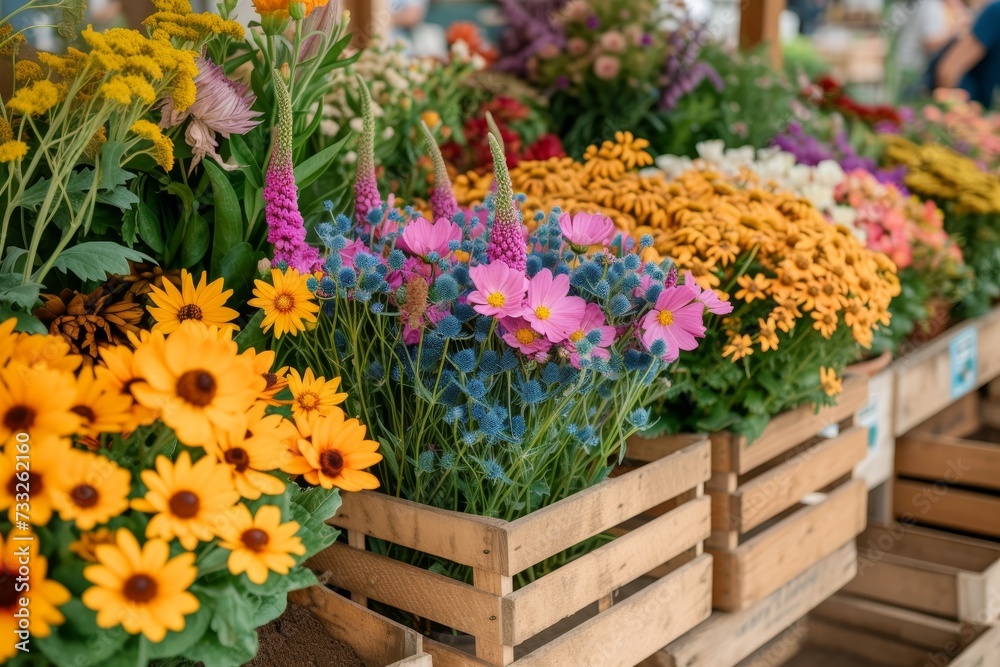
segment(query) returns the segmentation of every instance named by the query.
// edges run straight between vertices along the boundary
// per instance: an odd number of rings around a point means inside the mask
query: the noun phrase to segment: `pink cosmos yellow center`
[[[515,334],[516,339],[523,345],[529,345],[536,340],[536,335],[532,329],[528,328],[519,328]]]
[[[663,326],[667,326],[673,323],[674,319],[673,313],[669,310],[662,310],[658,312],[657,319],[658,323]]]
[[[577,343],[585,337],[585,333],[581,330],[578,330],[570,334],[569,338],[573,343]]]
[[[491,307],[498,308],[502,307],[506,303],[506,298],[504,294],[500,292],[492,292],[487,298],[487,302]]]
[[[550,317],[551,313],[550,309],[546,306],[540,305],[535,308],[534,312],[536,317],[540,320],[546,320]]]

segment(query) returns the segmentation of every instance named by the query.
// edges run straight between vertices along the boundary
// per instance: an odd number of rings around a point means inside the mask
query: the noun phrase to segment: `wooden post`
[[[779,28],[780,16],[786,5],[786,0],[743,0],[741,13],[740,32],[740,47],[744,50],[752,49],[763,43],[768,43],[772,65],[776,68],[782,68],[782,53]]]
[[[389,34],[392,29],[392,16],[388,9],[388,0],[344,0],[344,6],[351,12],[350,29],[353,34],[352,45],[357,48],[363,48],[369,44],[374,37]]]
[[[513,578],[478,568],[474,568],[473,573],[475,587],[486,592],[499,597],[510,595],[513,591]],[[492,665],[503,667],[514,662],[514,647],[494,643],[477,637],[475,644],[476,648],[476,657]],[[498,617],[497,621],[503,628],[503,619]]]

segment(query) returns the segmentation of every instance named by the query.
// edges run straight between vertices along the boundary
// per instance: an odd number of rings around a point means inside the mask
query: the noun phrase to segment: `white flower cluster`
[[[691,168],[712,168],[731,175],[738,175],[748,171],[756,175],[762,183],[774,188],[789,191],[811,202],[813,206],[827,215],[834,223],[843,224],[853,229],[856,213],[851,207],[837,205],[835,198],[835,189],[846,179],[846,174],[835,160],[824,160],[815,167],[796,163],[795,156],[776,148],[769,148],[757,150],[750,146],[727,149],[721,140],[700,142],[696,147],[699,158],[693,159],[682,156],[662,155],[655,159],[656,168],[672,180]]]

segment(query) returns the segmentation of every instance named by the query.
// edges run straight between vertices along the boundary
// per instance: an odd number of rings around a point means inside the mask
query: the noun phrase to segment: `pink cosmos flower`
[[[451,251],[449,245],[451,241],[462,241],[462,230],[458,225],[442,218],[433,223],[421,217],[405,225],[400,236],[397,240],[397,246],[413,255],[425,257],[431,252],[435,252],[441,257],[447,256]]]
[[[665,289],[658,298],[653,310],[644,317],[641,323],[643,329],[642,340],[648,351],[658,339],[666,343],[666,351],[662,358],[667,362],[677,359],[680,350],[690,351],[696,348],[698,344],[696,339],[705,336],[706,331],[703,321],[704,304],[699,300],[692,301],[692,290],[683,286]]]
[[[690,289],[695,299],[699,301],[712,313],[718,315],[723,315],[731,313],[734,309],[732,303],[720,299],[717,293],[712,289],[702,289],[698,284],[690,271],[684,273],[684,287]]]
[[[575,248],[587,248],[592,245],[604,245],[610,242],[616,234],[616,229],[612,220],[605,215],[580,212],[573,215],[563,212],[560,217],[559,223],[563,236]]]
[[[428,308],[421,319],[421,326],[416,328],[404,321],[403,336],[404,345],[414,345],[419,343],[423,327],[424,320],[435,326],[449,314],[450,310],[448,306],[443,304],[437,304]]]
[[[224,170],[236,170],[240,165],[225,162],[217,152],[218,144],[216,133],[228,139],[233,134],[244,135],[258,124],[261,113],[252,109],[255,98],[248,85],[238,83],[226,77],[222,68],[201,56],[196,62],[198,73],[195,79],[196,93],[195,102],[182,112],[176,111],[172,98],[167,98],[162,106],[160,128],[172,128],[191,118],[185,130],[185,140],[193,150],[193,157],[189,171],[193,170],[205,156],[212,157]]]
[[[600,79],[605,80],[610,80],[615,78],[620,71],[621,63],[617,57],[606,55],[601,55],[595,59],[593,67],[595,75]]]
[[[481,265],[470,268],[470,276],[477,289],[470,294],[468,300],[478,314],[495,317],[519,317],[523,309],[524,298],[528,287],[528,281],[524,274],[509,267],[501,262],[493,262],[486,265]]]
[[[500,320],[500,324],[504,331],[502,335],[503,340],[523,354],[534,357],[547,354],[553,344],[533,329],[530,323],[523,318],[517,317],[508,317]]]
[[[432,282],[432,267],[417,257],[410,257],[405,260],[401,270],[388,272],[386,279],[391,289],[397,289],[412,277],[418,276],[422,277],[428,282]]]
[[[570,333],[578,329],[584,314],[586,303],[581,297],[569,296],[569,277],[563,273],[554,277],[550,269],[543,269],[529,281],[527,296],[523,317],[530,323],[534,330],[543,335],[553,343],[559,343],[566,339]]]
[[[601,336],[599,343],[593,346],[590,353],[591,357],[609,360],[611,355],[607,349],[614,341],[616,333],[615,327],[606,325],[606,318],[599,305],[592,303],[587,303],[580,327],[569,335],[567,347],[571,350],[570,359],[571,364],[577,369],[581,368],[579,354],[576,350],[575,344],[595,330],[599,331]]]

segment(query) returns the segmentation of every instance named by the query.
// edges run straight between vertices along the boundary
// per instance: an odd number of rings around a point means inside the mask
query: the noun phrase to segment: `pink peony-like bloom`
[[[535,331],[525,319],[517,317],[502,318],[499,323],[503,330],[502,339],[510,345],[524,354],[533,357],[546,354],[552,348],[552,342]]]
[[[529,281],[523,317],[530,323],[534,330],[546,337],[551,342],[558,343],[567,339],[571,333],[579,328],[585,311],[586,303],[582,298],[568,295],[570,284],[569,277],[563,273],[554,277],[550,269],[543,269]]]
[[[600,79],[605,80],[609,80],[613,79],[619,74],[621,66],[619,59],[613,56],[605,55],[601,55],[595,59],[593,67],[595,75]]]
[[[420,217],[404,225],[401,235],[397,238],[396,245],[410,254],[425,257],[435,251],[440,257],[444,257],[451,253],[450,241],[462,241],[462,229],[456,224],[445,219],[440,219],[433,223],[422,217]]]
[[[697,338],[705,336],[706,331],[703,321],[704,304],[699,300],[692,301],[692,291],[685,287],[672,287],[664,290],[658,298],[653,310],[645,315],[641,323],[643,330],[641,338],[647,350],[651,351],[655,341],[662,340],[666,345],[666,350],[662,356],[664,361],[669,362],[677,359],[680,350],[690,351],[698,347]]]
[[[570,362],[577,369],[581,368],[580,355],[576,349],[576,343],[588,336],[591,332],[596,330],[600,332],[600,341],[591,348],[590,357],[609,360],[611,355],[607,348],[614,342],[616,333],[615,327],[606,325],[606,318],[599,305],[592,303],[587,303],[579,328],[569,335],[567,346],[571,351]]]
[[[417,257],[409,257],[404,260],[402,269],[388,272],[386,279],[391,289],[395,290],[414,277],[423,277],[427,283],[432,281],[433,270],[431,266]]]
[[[600,37],[600,45],[607,51],[615,53],[623,53],[627,47],[627,41],[625,37],[622,33],[613,30],[605,33]]]
[[[690,271],[684,273],[684,282],[683,287],[687,288],[692,292],[693,296],[705,306],[709,312],[718,315],[725,315],[733,312],[733,305],[728,301],[720,299],[717,293],[712,289],[702,289],[695,279]]]
[[[240,84],[226,77],[222,68],[202,56],[196,60],[198,74],[195,79],[196,93],[195,102],[182,112],[176,110],[171,97],[166,98],[161,109],[161,129],[174,127],[190,119],[185,131],[185,141],[192,148],[193,157],[189,170],[189,174],[206,156],[213,158],[224,170],[236,170],[240,165],[225,162],[217,151],[218,146],[217,133],[227,139],[233,134],[244,135],[258,124],[261,113],[252,109],[255,99],[249,85]]]
[[[495,317],[518,317],[522,314],[524,300],[528,286],[528,281],[524,274],[514,270],[499,261],[484,265],[475,266],[469,269],[471,280],[477,289],[468,295],[468,301],[479,314]]]
[[[275,90],[278,103],[278,123],[270,162],[266,173],[263,194],[265,205],[265,219],[268,226],[268,242],[274,246],[274,260],[283,262],[302,273],[308,273],[314,270],[320,263],[318,250],[306,243],[306,232],[303,219],[298,206],[292,151],[293,127],[291,104],[288,89],[280,76],[274,76]]]
[[[567,42],[567,51],[571,56],[578,57],[587,52],[589,48],[588,42],[582,38],[578,37],[572,37]]]
[[[610,218],[601,214],[595,214],[579,212],[571,216],[567,211],[560,215],[559,224],[563,236],[580,255],[592,245],[605,245],[613,239],[617,232],[613,222]]]

